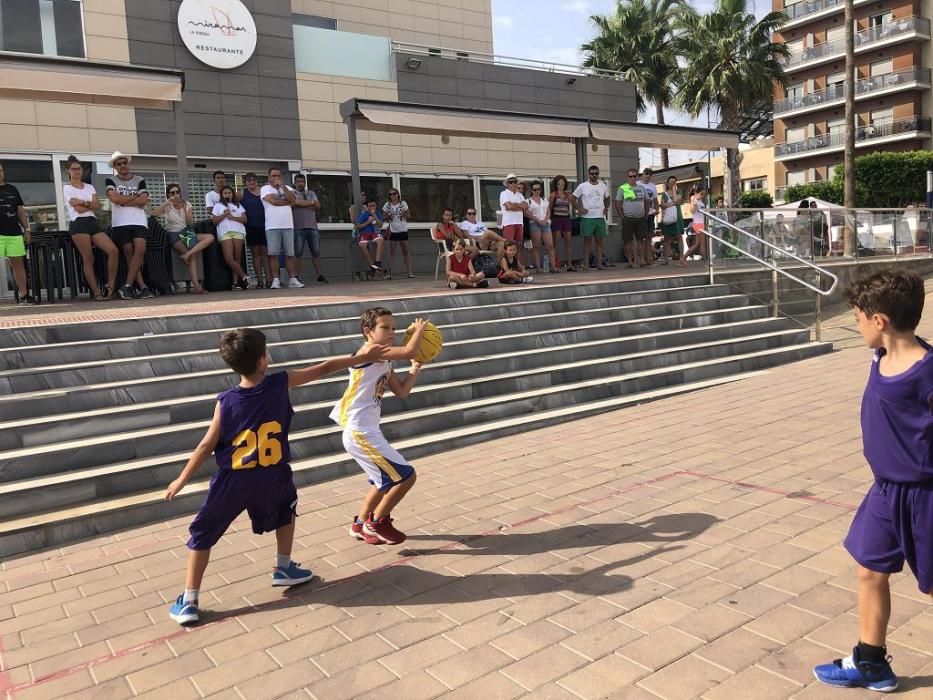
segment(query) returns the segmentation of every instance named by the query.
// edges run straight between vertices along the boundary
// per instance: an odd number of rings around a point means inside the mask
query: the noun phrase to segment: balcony
[[[844,10],[844,0],[805,0],[791,4],[789,0],[785,0],[784,13],[789,17],[783,28],[790,28],[804,24],[814,20],[833,15]],[[854,5],[857,6],[868,2],[871,0],[855,0]]]
[[[856,131],[856,148],[875,144],[921,137],[929,137],[931,130],[931,118],[915,116],[906,119],[881,121],[858,127]],[[780,160],[803,157],[836,151],[844,149],[845,131],[815,136],[802,141],[779,144],[775,145],[775,158]]]
[[[857,54],[886,45],[893,44],[912,39],[930,39],[930,20],[922,17],[908,17],[890,21],[883,25],[860,31],[855,34],[855,53]],[[789,73],[804,68],[843,57],[845,50],[845,38],[830,41],[804,48],[790,55],[785,64],[785,71]]]
[[[855,97],[856,101],[896,91],[920,87],[927,88],[931,87],[931,69],[914,67],[898,71],[861,79],[856,82]],[[840,85],[800,96],[787,98],[775,103],[773,109],[775,116],[781,115],[785,117],[837,106],[845,102],[845,88]]]

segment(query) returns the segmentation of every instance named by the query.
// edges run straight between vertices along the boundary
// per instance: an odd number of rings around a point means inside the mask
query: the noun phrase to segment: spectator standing
[[[692,198],[693,206],[692,223],[692,227],[695,238],[693,245],[686,251],[679,261],[679,265],[683,267],[687,267],[687,259],[697,251],[704,259],[707,255],[708,245],[705,233],[705,225],[706,225],[704,213],[706,206],[705,202],[706,190],[704,186],[700,185],[696,189]]]
[[[388,238],[390,246],[390,270],[393,266],[397,246],[401,249],[407,273],[409,278],[414,278],[409,248],[408,220],[410,213],[407,203],[401,199],[399,191],[393,188],[389,193],[389,200],[382,207],[383,220],[388,223]]]
[[[260,192],[264,207],[267,251],[273,271],[277,265],[276,261],[280,252],[284,252],[286,269],[289,276],[288,288],[301,288],[305,286],[296,276],[295,239],[292,205],[296,200],[294,192],[290,187],[284,185],[281,169],[272,166],[268,172],[269,182],[261,188]],[[278,290],[281,286],[278,274],[273,274],[269,288]]]
[[[554,236],[564,242],[565,257],[563,261],[568,272],[576,271],[572,261],[572,195],[566,191],[568,182],[564,175],[558,175],[553,180],[549,197],[551,228]]]
[[[528,206],[529,229],[532,243],[532,252],[537,268],[542,269],[540,257],[540,251],[543,244],[549,259],[549,268],[551,272],[558,272],[549,214],[550,208],[548,200],[543,198],[543,181],[534,181],[531,185],[531,197],[527,200]]]
[[[528,208],[524,197],[518,190],[519,181],[515,174],[509,174],[503,183],[505,188],[500,194],[499,202],[502,219],[502,236],[507,241],[511,240],[516,241],[520,247],[523,243],[523,217]]]
[[[265,232],[265,209],[257,176],[252,172],[248,172],[244,177],[245,188],[240,192],[239,201],[247,213],[246,234],[246,243],[250,248],[252,254],[253,266],[257,280],[256,287],[260,289],[271,285],[271,280],[276,277],[272,262],[267,253],[267,242]]]
[[[207,293],[198,277],[198,262],[202,251],[214,242],[214,236],[208,233],[195,233],[193,226],[193,207],[182,196],[180,185],[176,183],[170,183],[166,188],[166,201],[151,211],[151,215],[163,217],[170,245],[178,254],[187,267],[192,285],[193,292],[199,294]]]
[[[94,186],[83,181],[83,167],[80,161],[73,156],[69,156],[66,165],[69,181],[63,185],[64,200],[69,217],[69,233],[73,244],[81,256],[84,275],[94,301],[105,301],[111,299],[115,293],[116,280],[119,262],[119,251],[103,230],[94,213],[101,207]],[[104,288],[100,288],[94,269],[94,258],[93,249],[96,245],[107,257],[107,267],[108,283]]]
[[[492,250],[494,245],[497,255],[501,257],[503,251],[504,239],[494,231],[486,227],[485,224],[477,219],[477,211],[470,207],[466,212],[464,221],[459,224],[460,231],[465,234],[470,238],[466,242],[474,244],[478,249],[485,250]]]
[[[627,181],[618,187],[615,199],[615,209],[621,218],[621,227],[623,244],[629,268],[645,267],[649,265],[644,249],[643,241],[646,235],[647,227],[647,214],[649,206],[645,189],[642,183],[638,181],[638,174],[636,169],[630,168],[627,173]]]
[[[674,176],[670,176],[666,182],[665,189],[660,198],[662,241],[663,245],[661,263],[666,265],[673,257],[671,241],[677,241],[679,252],[684,250],[681,238],[684,232],[685,226],[681,209],[682,200],[677,187],[678,179]]]
[[[383,222],[378,206],[374,198],[367,198],[364,209],[359,215],[356,222],[358,234],[357,239],[361,254],[369,268],[374,272],[385,272],[381,262],[385,241],[381,233]],[[375,260],[371,256],[369,250],[369,243],[375,243],[376,247]]]
[[[300,173],[294,177],[295,193],[295,201],[292,206],[295,232],[296,275],[300,280],[301,261],[305,246],[307,244],[317,276],[317,282],[326,284],[328,280],[321,274],[320,257],[320,233],[318,228],[317,215],[321,205],[316,193],[306,188],[306,176]]]
[[[652,241],[656,227],[658,198],[658,194],[657,187],[653,181],[653,172],[651,168],[644,168],[642,175],[642,186],[645,191],[648,202],[648,211],[646,221],[646,226],[647,230],[644,238],[643,249],[643,259],[650,264],[654,257]]]
[[[603,260],[603,241],[608,234],[606,216],[608,212],[610,201],[609,189],[605,182],[599,180],[600,169],[594,165],[588,168],[588,181],[580,184],[573,193],[573,205],[582,213],[581,232],[583,239],[583,262],[582,271],[587,271],[590,265],[589,259],[590,241],[595,238],[596,261],[598,269],[608,269]]]
[[[36,303],[36,299],[28,294],[27,277],[25,265],[26,247],[30,241],[31,234],[24,202],[17,188],[11,184],[6,183],[4,169],[0,164],[0,258],[9,257],[19,295],[19,304]]]
[[[106,194],[112,204],[111,213],[111,236],[117,247],[121,249],[127,262],[127,275],[125,283],[118,291],[119,296],[125,300],[136,298],[145,299],[153,298],[153,294],[145,284],[142,271],[145,258],[148,232],[148,219],[145,209],[149,202],[149,196],[144,179],[131,173],[130,168],[131,156],[116,151],[112,155],[109,162],[116,172],[105,180]]]
[[[247,219],[245,209],[234,201],[235,197],[235,192],[231,186],[223,186],[221,193],[221,201],[214,205],[212,212],[212,221],[216,227],[225,262],[236,278],[232,286],[233,290],[245,290],[249,288],[248,277],[240,265],[246,233],[245,226]]]
[[[830,243],[828,233],[828,229],[824,215],[818,208],[818,203],[814,200],[810,200],[809,205],[811,221],[812,243],[811,249],[815,255],[822,257],[830,254]]]
[[[213,189],[208,191],[205,196],[205,205],[208,216],[212,216],[214,206],[221,201],[221,191],[226,184],[225,173],[221,170],[217,170],[212,173],[212,178],[214,185]]]

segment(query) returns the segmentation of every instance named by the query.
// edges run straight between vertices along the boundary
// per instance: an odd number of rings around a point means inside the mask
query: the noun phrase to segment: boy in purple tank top
[[[898,685],[884,642],[891,609],[889,574],[901,571],[906,560],[923,593],[933,593],[933,374],[933,348],[915,334],[924,304],[924,282],[915,272],[899,269],[888,269],[849,284],[845,298],[854,309],[860,333],[874,355],[861,406],[861,424],[864,454],[875,479],[854,517],[844,544],[858,565],[859,640],[850,657],[815,667],[814,675],[821,683],[839,687],[860,687],[882,692],[894,691]]]
[[[243,510],[248,512],[254,533],[261,534],[275,530],[277,554],[272,573],[272,586],[291,586],[311,580],[312,572],[299,566],[290,556],[294,536],[297,496],[292,477],[288,436],[293,411],[288,392],[291,388],[305,384],[363,361],[377,362],[382,360],[388,348],[380,345],[368,346],[361,355],[330,359],[304,369],[268,374],[269,362],[265,335],[257,329],[242,328],[226,332],[220,342],[220,353],[226,364],[241,376],[239,384],[219,395],[208,431],[195,450],[178,478],[169,485],[165,498],[171,501],[213,451],[218,467],[210,482],[208,495],[191,525],[185,589],[170,608],[170,617],[180,624],[195,623],[199,620],[198,600],[199,590],[212,548]]]

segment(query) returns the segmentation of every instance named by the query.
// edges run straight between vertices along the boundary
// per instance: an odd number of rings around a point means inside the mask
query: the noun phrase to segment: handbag
[[[677,205],[671,207],[667,207],[662,210],[661,224],[665,225],[675,224],[677,221]],[[669,195],[665,194],[665,202],[673,201],[672,200]]]

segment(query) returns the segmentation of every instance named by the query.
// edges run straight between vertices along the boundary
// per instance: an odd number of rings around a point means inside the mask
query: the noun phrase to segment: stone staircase
[[[303,366],[328,356],[349,354],[360,345],[358,313],[370,303],[352,303],[0,330],[0,558],[196,510],[215,466],[211,459],[179,498],[168,504],[162,500],[165,487],[179,472],[209,423],[216,394],[237,381],[215,351],[222,330],[252,324],[267,333],[275,370]],[[543,426],[740,378],[776,365],[831,351],[831,345],[810,342],[808,330],[768,316],[767,308],[697,276],[598,283],[581,279],[575,284],[400,299],[384,303],[395,312],[401,329],[415,316],[426,316],[444,330],[445,352],[423,372],[413,393],[403,401],[389,396],[383,404],[383,432],[409,458]],[[291,434],[293,467],[298,485],[326,479],[357,469],[342,452],[339,429],[326,416],[347,383],[343,373],[291,391],[295,414]]]

